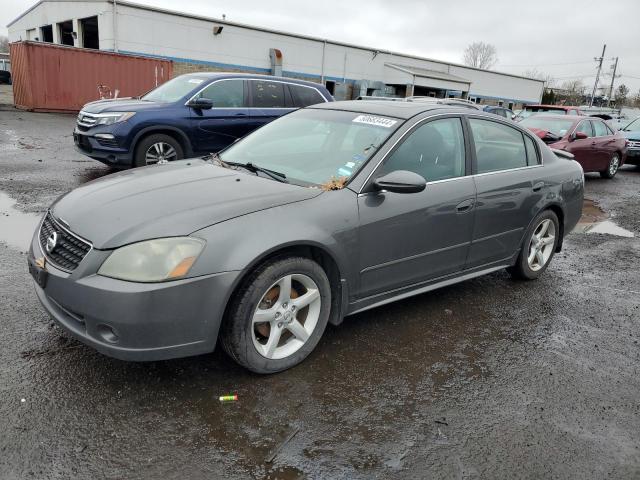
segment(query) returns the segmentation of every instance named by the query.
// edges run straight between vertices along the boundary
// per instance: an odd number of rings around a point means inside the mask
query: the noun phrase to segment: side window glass
[[[382,167],[380,174],[383,175],[396,170],[409,170],[422,176],[428,181],[434,181],[465,176],[465,154],[464,139],[461,121],[458,117],[427,122],[412,132],[395,151],[391,154]]]
[[[267,81],[260,81],[250,80],[249,83],[252,94],[252,106],[256,108],[286,108],[286,106],[283,83]]]
[[[603,122],[599,121],[593,121],[594,131],[595,129],[595,135],[596,137],[609,135],[609,133],[607,130],[607,128]]]
[[[198,96],[200,98],[207,98],[212,100],[214,108],[241,108],[245,106],[244,95],[244,80],[223,80],[214,83],[202,91]]]
[[[298,85],[290,84],[289,87],[291,92],[293,96],[295,106],[300,108],[324,102],[324,99],[316,89],[308,87]]]
[[[532,139],[525,134],[524,137],[527,159],[527,163],[529,166],[536,165],[540,163],[538,155],[536,148]]]
[[[475,145],[478,173],[482,173],[523,167],[527,166],[527,156],[522,133],[513,128],[500,123],[476,119],[469,119]]]
[[[593,137],[593,131],[591,126],[591,122],[587,120],[585,120],[580,123],[576,129],[576,132],[580,132],[584,133],[589,137]]]
[[[568,110],[567,114],[570,115],[578,116],[577,115],[577,111],[575,110]]]

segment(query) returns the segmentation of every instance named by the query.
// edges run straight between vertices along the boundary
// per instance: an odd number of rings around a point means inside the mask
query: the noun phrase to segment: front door
[[[210,109],[191,109],[192,140],[194,144],[194,152],[205,154],[219,151],[248,133],[250,129],[248,110],[245,100],[245,83],[243,79],[222,79],[214,82],[199,93],[198,97],[211,99],[214,107]]]
[[[466,268],[491,267],[506,264],[518,251],[525,231],[532,219],[536,205],[548,191],[539,159],[538,151],[532,139],[518,130],[501,122],[475,118],[470,118],[469,123],[474,142],[475,154],[475,183],[477,191],[477,202],[472,242]]]
[[[573,154],[575,158],[582,166],[584,171],[589,172],[599,170],[599,165],[598,156],[592,124],[591,120],[582,120],[577,126],[574,133],[580,132],[586,134],[588,138],[581,139],[577,138],[567,144],[566,150]]]
[[[594,130],[594,137],[596,142],[597,158],[597,170],[602,171],[606,170],[613,155],[617,151],[616,142],[616,138],[603,121],[594,119],[592,123]]]
[[[360,298],[438,278],[460,271],[465,267],[472,232],[476,191],[473,178],[467,175],[466,149],[461,118],[451,117],[423,122],[416,127],[388,156],[384,163],[371,175],[374,179],[396,170],[408,170],[420,174],[428,182],[424,192],[405,194],[374,191],[366,187],[363,194],[358,197],[360,220]]]

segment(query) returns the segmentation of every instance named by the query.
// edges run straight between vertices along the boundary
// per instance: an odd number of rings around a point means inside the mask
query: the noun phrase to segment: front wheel
[[[600,172],[601,177],[611,179],[615,176],[620,166],[620,156],[616,153],[614,153],[611,158],[606,170]]]
[[[182,147],[178,141],[169,135],[163,134],[151,134],[141,140],[138,145],[135,152],[134,162],[136,167],[165,163],[171,161],[182,159],[184,155]]]
[[[559,222],[556,214],[552,210],[547,210],[542,212],[536,217],[525,235],[520,254],[514,266],[509,269],[512,276],[519,279],[530,280],[538,278],[547,268],[553,256],[559,240]]]
[[[317,345],[326,327],[330,313],[331,293],[329,281],[322,267],[312,260],[302,257],[288,257],[272,260],[262,265],[247,278],[239,290],[237,298],[233,299],[221,330],[221,343],[226,352],[239,364],[256,373],[273,373],[291,368],[304,360]]]

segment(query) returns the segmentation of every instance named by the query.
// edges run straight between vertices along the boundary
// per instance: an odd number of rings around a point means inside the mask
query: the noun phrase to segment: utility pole
[[[599,63],[596,77],[591,97],[589,106],[592,107],[598,84],[601,70],[604,57],[606,49],[606,43],[603,47],[602,55],[598,58],[594,58],[594,60],[598,61]]]
[[[607,107],[609,107],[613,93],[614,83],[616,76],[616,72],[619,58],[617,57],[616,56],[615,61],[615,62],[613,66],[613,71],[610,88],[609,99],[608,97]]]

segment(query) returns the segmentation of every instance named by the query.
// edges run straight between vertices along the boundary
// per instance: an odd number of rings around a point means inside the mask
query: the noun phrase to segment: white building
[[[174,74],[203,70],[225,70],[281,74],[324,83],[337,99],[354,98],[360,95],[467,97],[480,103],[518,106],[524,103],[537,103],[542,99],[543,81],[509,74],[483,70],[436,60],[259,27],[134,4],[127,1],[99,0],[41,0],[8,25],[10,41],[28,40],[51,42],[81,47],[158,57],[175,61]]]

